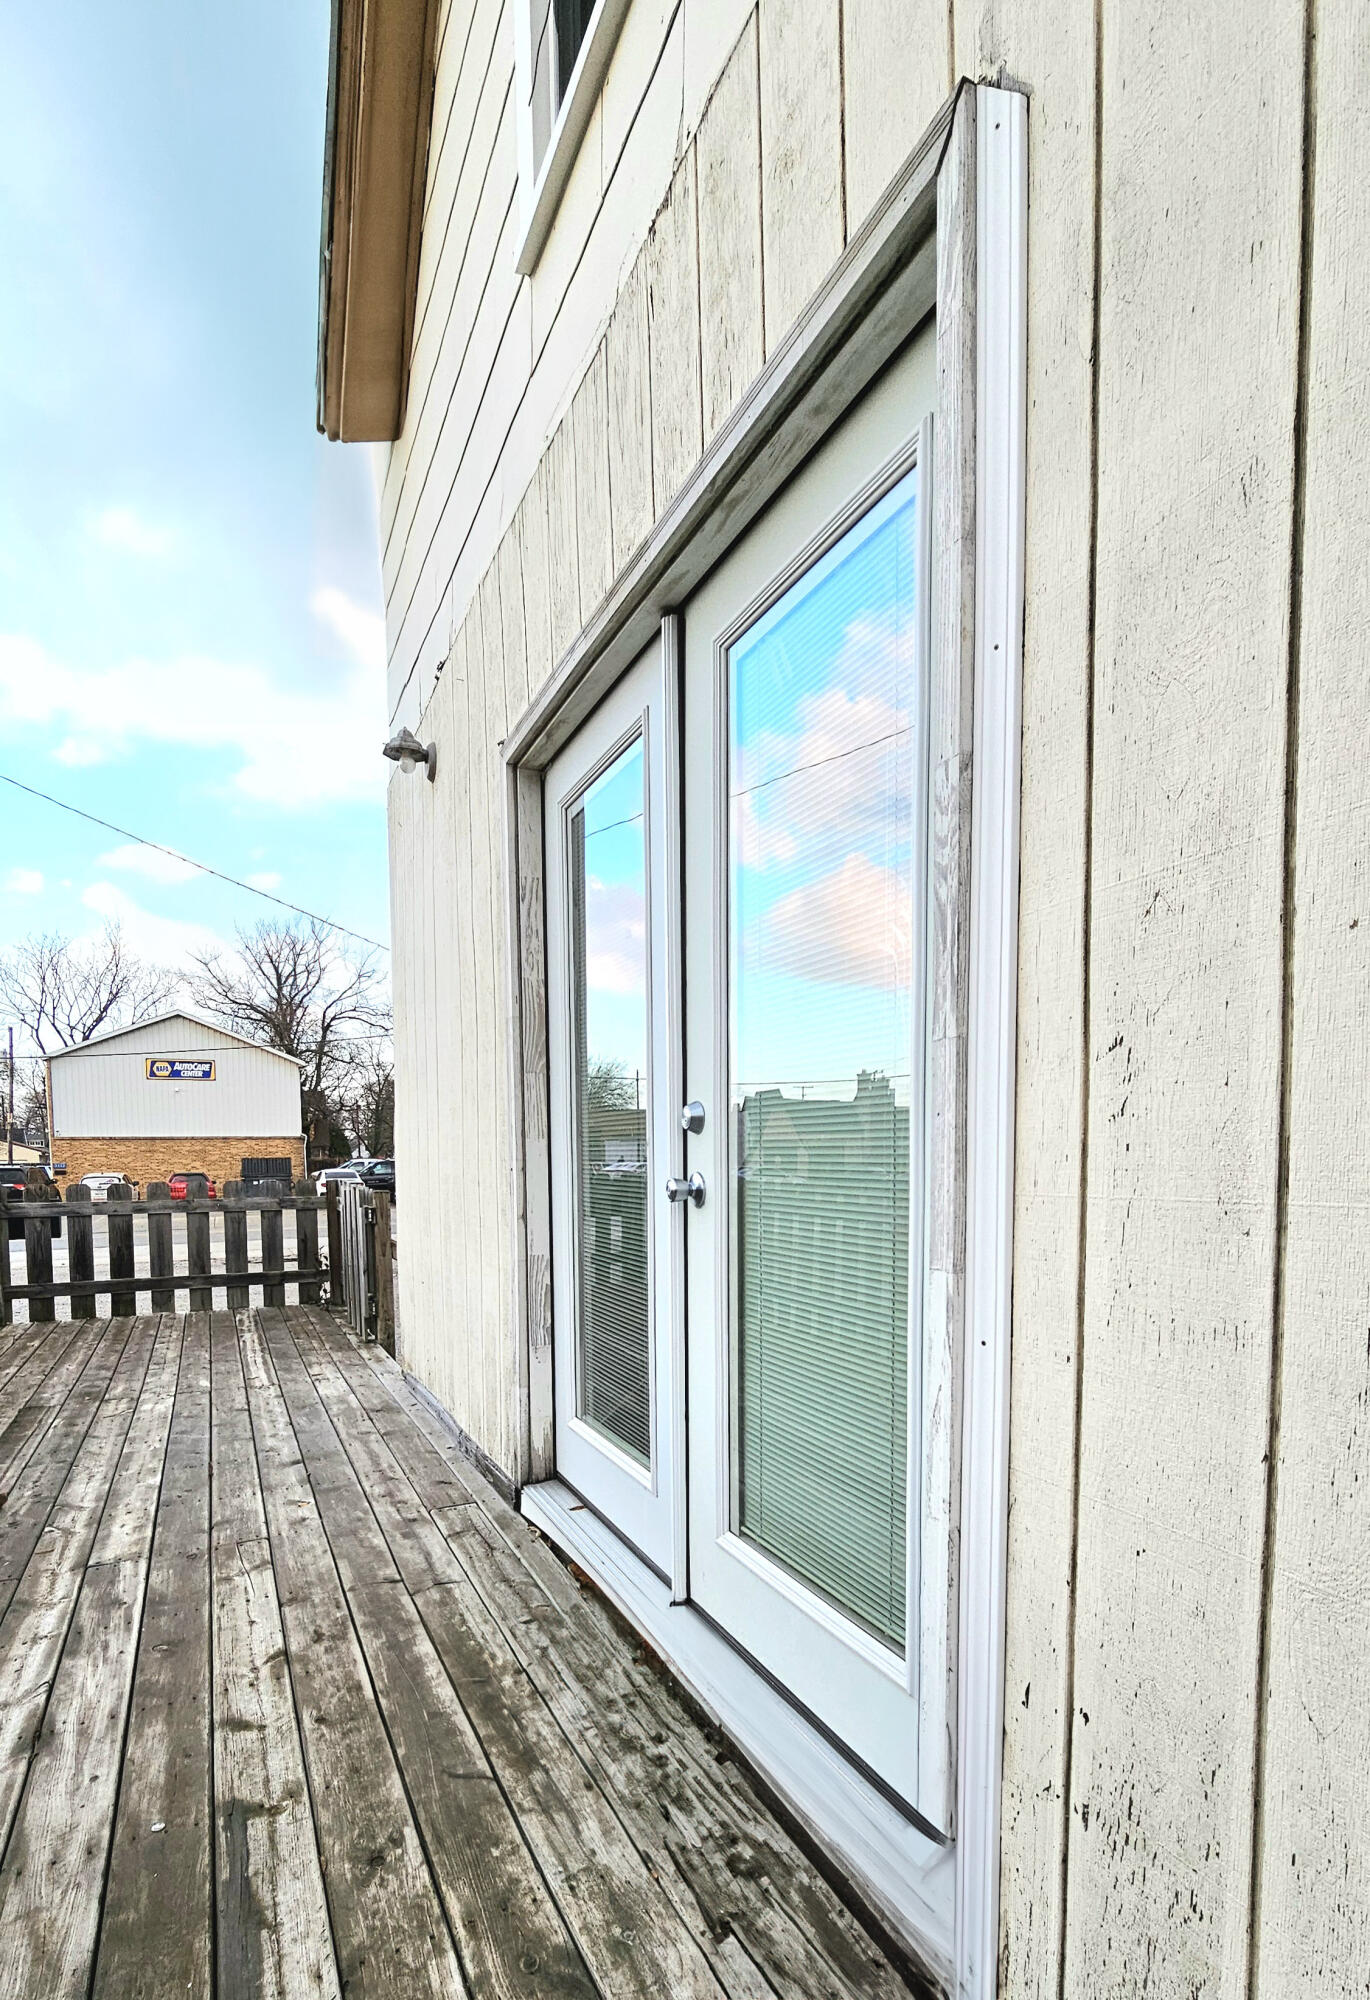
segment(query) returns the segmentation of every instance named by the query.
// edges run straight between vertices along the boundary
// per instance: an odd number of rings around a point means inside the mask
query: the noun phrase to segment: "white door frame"
[[[524,1510],[587,1564],[628,1615],[637,1620],[939,1982],[966,2000],[989,2000],[996,1986],[1006,1560],[1026,355],[1026,99],[1016,91],[962,85],[507,739],[506,883],[515,1192],[514,1398]],[[946,1740],[934,1751],[953,1786],[955,1845],[939,1850],[912,1829],[904,1840],[836,1758],[745,1690],[698,1629],[698,1618],[558,1502],[552,1451],[550,1252],[541,772],[584,717],[936,305],[939,380],[935,488],[940,665],[950,678],[932,744],[934,805],[953,861],[936,917],[935,945],[950,954],[964,1007],[941,1027],[942,1052],[963,1101],[943,1166],[940,1217],[942,1345],[931,1358],[948,1388],[936,1483],[946,1494],[950,1565],[943,1626],[924,1635],[924,1676],[934,1659],[949,1673]]]

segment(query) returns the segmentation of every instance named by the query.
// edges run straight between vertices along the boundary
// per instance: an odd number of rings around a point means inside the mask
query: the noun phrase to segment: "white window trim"
[[[963,85],[801,319],[507,739],[506,879],[516,1197],[515,1311],[519,1335],[518,1431],[524,1512],[579,1558],[793,1806],[802,1821],[956,2000],[993,2000],[997,1976],[1007,1518],[1026,373],[1026,100],[1014,91]],[[888,1803],[740,1661],[691,1606],[671,1606],[666,1588],[587,1513],[565,1506],[551,1457],[545,1034],[541,931],[541,771],[674,607],[680,604],[937,303],[940,390],[936,495],[941,616],[954,596],[975,695],[965,762],[972,774],[970,884],[962,914],[969,945],[964,1302],[959,1321],[959,1568],[953,1606],[954,1844],[940,1847],[905,1822],[892,1829]]]
[[[520,275],[532,275],[551,229],[593,112],[631,0],[598,0],[590,18],[565,95],[559,106],[542,161],[535,164],[532,114],[533,68],[533,0],[515,0],[514,10],[519,184],[522,227],[514,265]]]
[[[976,139],[976,334],[975,692],[968,1091],[965,1353],[963,1391],[955,1961],[958,1993],[966,2000],[991,2000],[997,1988],[1007,1561],[1022,658],[1025,543],[1026,389],[1027,100],[1018,92],[980,87]]]

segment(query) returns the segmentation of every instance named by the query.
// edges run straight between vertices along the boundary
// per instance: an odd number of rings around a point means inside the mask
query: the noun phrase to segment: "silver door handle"
[[[702,1206],[705,1199],[705,1183],[702,1174],[696,1170],[686,1179],[669,1176],[664,1187],[668,1200],[674,1203],[688,1201],[696,1207]]]

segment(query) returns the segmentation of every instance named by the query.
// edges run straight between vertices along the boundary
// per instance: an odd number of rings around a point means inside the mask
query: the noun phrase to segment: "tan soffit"
[[[317,425],[330,439],[350,441],[392,440],[402,426],[410,356],[433,83],[436,0],[333,0],[322,214],[317,399]]]

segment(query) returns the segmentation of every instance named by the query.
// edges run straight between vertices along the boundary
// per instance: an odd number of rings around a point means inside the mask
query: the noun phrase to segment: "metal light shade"
[[[399,764],[406,773],[411,773],[422,765],[430,782],[436,777],[436,744],[423,745],[410,729],[406,727],[398,731],[383,747],[383,755]]]

